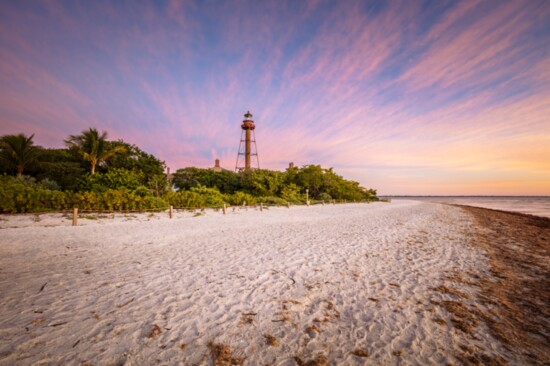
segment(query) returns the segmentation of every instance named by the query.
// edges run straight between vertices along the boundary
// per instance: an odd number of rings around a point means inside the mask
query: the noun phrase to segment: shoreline
[[[97,364],[124,363],[131,365],[159,362],[168,365],[180,362],[203,365],[228,363],[326,366],[331,363],[355,365],[400,364],[544,364],[548,359],[548,347],[520,332],[544,332],[544,322],[529,323],[534,311],[548,305],[547,292],[541,290],[541,276],[549,277],[546,268],[533,267],[528,288],[539,290],[528,308],[514,308],[514,291],[525,283],[509,282],[511,291],[503,290],[508,280],[525,274],[525,269],[515,270],[518,263],[530,263],[516,255],[517,263],[500,262],[501,240],[507,248],[526,247],[534,231],[524,230],[525,221],[536,220],[521,214],[412,201],[387,203],[265,209],[262,213],[252,208],[227,214],[208,212],[196,218],[188,214],[169,219],[169,215],[103,218],[75,227],[49,224],[46,217],[34,223],[32,214],[25,222],[39,227],[3,228],[0,250],[1,337],[7,341],[0,348],[0,364]],[[547,258],[548,226],[540,227],[541,249],[537,255]],[[492,228],[496,216],[502,224]],[[529,291],[520,296],[529,299]]]
[[[406,199],[414,200],[421,202],[447,204],[461,206],[461,205],[475,207],[498,210],[510,212],[515,212],[542,217],[550,218],[550,196],[419,196]],[[406,198],[395,198],[395,200],[405,199]]]
[[[485,207],[475,206],[465,204],[445,203],[439,203],[439,204],[452,206],[467,209],[475,209],[495,212],[496,213],[501,213],[506,214],[539,220],[541,220],[547,223],[546,225],[550,225],[550,217],[542,216],[523,212],[506,210],[501,209],[497,209]]]

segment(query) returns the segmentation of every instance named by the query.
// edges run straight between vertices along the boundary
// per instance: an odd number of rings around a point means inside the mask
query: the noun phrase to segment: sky
[[[34,143],[46,147],[63,147],[63,139],[92,127],[107,132],[110,140],[123,139],[164,160],[172,171],[189,166],[211,167],[218,157],[223,168],[234,169],[241,135],[240,126],[247,109],[253,114],[260,168],[284,170],[291,161],[298,166],[313,164],[334,168],[337,173],[383,195],[550,195],[550,1],[544,0],[327,1],[236,1],[57,1],[23,0],[0,2],[0,135],[20,133],[35,134]]]

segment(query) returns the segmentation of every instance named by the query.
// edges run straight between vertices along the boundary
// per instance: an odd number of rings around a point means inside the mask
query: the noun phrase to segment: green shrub
[[[138,186],[134,191],[135,194],[141,197],[145,197],[153,195],[150,189],[142,185],[143,186]]]
[[[97,173],[93,175],[87,175],[84,179],[83,189],[99,192],[104,192],[110,189],[113,190],[128,190],[132,191],[137,189],[140,185],[140,176],[136,173],[134,171],[122,169],[113,169],[105,173]]]
[[[101,210],[116,211],[135,210],[140,211],[150,209],[160,209],[168,207],[168,203],[164,199],[151,196],[141,196],[133,192],[122,190],[112,190],[110,189],[102,193],[96,192],[80,192],[75,194],[74,206],[84,210]]]
[[[177,192],[167,192],[163,197],[166,202],[170,205],[181,208],[184,207],[205,207],[205,199],[199,194],[195,192],[187,191],[179,191]]]
[[[0,179],[0,213],[15,213],[38,212],[56,210],[65,210],[77,207],[82,210],[133,210],[162,209],[168,207],[168,203],[164,199],[129,191],[108,189],[103,192],[86,191],[77,193],[48,190],[28,179],[20,179],[3,175]]]
[[[67,199],[67,195],[63,192],[50,190],[46,189],[41,186],[36,184],[34,178],[24,177],[16,178],[3,175],[0,179],[0,213],[15,213],[36,212],[52,210],[62,210],[66,208],[68,204]]]
[[[329,194],[325,192],[324,192],[320,194],[319,193],[318,200],[319,200],[327,202],[332,200],[332,196]]]
[[[49,190],[60,190],[61,188],[57,182],[48,178],[44,178],[44,179],[39,182],[41,183],[39,183],[42,188]]]
[[[190,192],[196,193],[201,196],[204,200],[204,205],[199,207],[218,207],[222,206],[225,202],[224,195],[220,193],[217,188],[209,188],[199,185],[199,186],[191,188]]]
[[[247,193],[241,192],[235,192],[234,194],[228,195],[227,194],[226,198],[231,205],[242,205],[245,201],[248,205],[252,204],[256,204],[257,202],[257,197],[255,197]]]
[[[299,193],[300,188],[296,185],[292,183],[290,183],[290,184],[284,187],[281,192],[281,197],[286,201],[293,203],[299,203],[305,201],[305,197],[301,197],[303,196]]]

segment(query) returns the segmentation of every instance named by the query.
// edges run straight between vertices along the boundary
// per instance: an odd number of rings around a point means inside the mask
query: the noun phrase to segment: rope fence
[[[28,215],[30,214],[38,216],[44,214],[63,214],[69,218],[72,216],[72,226],[78,226],[78,218],[91,218],[85,215],[114,215],[118,214],[153,213],[160,213],[167,212],[170,219],[174,219],[174,214],[183,211],[194,213],[198,211],[203,212],[207,209],[211,209],[217,211],[221,211],[225,216],[230,208],[234,211],[250,208],[262,211],[271,207],[288,207],[294,206],[331,205],[354,203],[369,203],[377,201],[363,200],[332,200],[328,201],[320,200],[309,200],[304,203],[293,203],[287,202],[286,205],[261,203],[248,204],[244,202],[240,205],[230,205],[226,204],[220,205],[194,207],[176,206],[171,205],[169,206],[156,208],[135,210],[80,210],[77,206],[70,210],[44,211],[40,212],[14,213],[2,214],[5,215]],[[391,202],[391,199],[380,199],[379,202]]]

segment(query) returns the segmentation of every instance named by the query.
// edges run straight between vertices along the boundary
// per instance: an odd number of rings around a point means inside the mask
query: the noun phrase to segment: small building
[[[211,170],[215,172],[222,172],[224,169],[220,165],[220,161],[219,159],[215,159],[215,163],[214,167],[208,168]]]

